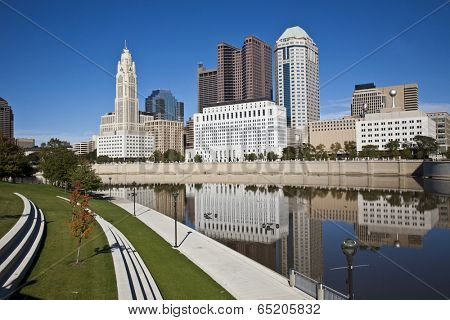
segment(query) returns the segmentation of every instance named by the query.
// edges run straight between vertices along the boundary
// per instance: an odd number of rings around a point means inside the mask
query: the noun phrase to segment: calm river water
[[[291,268],[343,293],[347,293],[346,270],[346,260],[340,246],[344,239],[351,238],[358,240],[359,248],[353,259],[354,266],[353,281],[355,299],[442,299],[450,296],[450,197],[422,191],[336,189],[267,185],[221,184],[188,184],[184,185],[147,185],[137,188],[136,201],[169,216],[175,216],[171,193],[173,189],[179,190],[177,210],[179,221],[271,269],[287,277]],[[112,195],[132,199],[130,188],[112,188]]]

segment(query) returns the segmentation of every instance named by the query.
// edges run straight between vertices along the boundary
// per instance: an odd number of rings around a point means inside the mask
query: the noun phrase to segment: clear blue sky
[[[186,118],[197,109],[196,76],[197,63],[202,62],[208,67],[216,67],[216,44],[222,40],[240,47],[244,37],[252,34],[273,45],[285,28],[297,25],[305,29],[318,45],[321,85],[446,1],[442,0],[412,1],[289,1],[105,1],[47,1],[0,0],[0,96],[9,101],[14,110],[16,137],[35,137],[39,143],[55,136],[74,142],[87,138],[98,130],[101,115],[114,109],[114,78],[80,56],[6,6],[5,2],[51,32],[113,74],[125,39],[137,65],[139,93],[146,96],[155,88],[169,88],[186,106]],[[427,110],[450,110],[450,3],[320,90],[322,118],[336,117],[349,113],[352,90],[355,83],[374,82],[379,86],[418,82],[421,107]],[[141,97],[140,105],[143,110],[144,101]]]

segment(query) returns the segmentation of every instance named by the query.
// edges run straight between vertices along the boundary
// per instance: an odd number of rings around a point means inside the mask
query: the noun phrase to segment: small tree
[[[264,157],[263,153],[259,153],[258,156],[258,160],[263,160],[264,158]]]
[[[423,159],[428,158],[431,154],[435,154],[437,152],[438,148],[438,144],[436,140],[436,139],[430,137],[418,135],[414,137],[414,142],[416,143],[417,149],[417,157],[420,159],[425,158]]]
[[[16,178],[20,177],[31,176],[34,172],[29,160],[24,154],[23,149],[19,147],[11,140],[5,138],[0,135],[0,179],[7,178],[12,178],[14,183]]]
[[[255,153],[251,153],[247,155],[247,160],[252,162],[256,160],[257,160],[257,155]]]
[[[152,160],[156,163],[158,163],[162,161],[163,161],[163,155],[160,150],[155,150],[152,156]]]
[[[354,141],[345,141],[344,144],[344,150],[347,155],[348,158],[353,159],[357,156],[357,151],[356,142]]]
[[[366,145],[362,147],[362,151],[360,152],[360,156],[363,157],[367,157],[372,159],[377,158],[379,158],[380,154],[378,150],[378,146],[374,145]]]
[[[272,151],[271,151],[267,153],[267,160],[270,161],[276,161],[278,159],[278,155],[276,154]]]
[[[101,186],[101,180],[88,162],[84,162],[77,166],[74,170],[71,175],[71,182],[73,186],[78,182],[80,183],[82,188],[88,191],[91,190],[98,190]]]
[[[71,193],[70,202],[72,205],[72,219],[68,223],[72,234],[77,240],[77,249],[76,264],[79,264],[79,259],[81,246],[83,238],[87,238],[94,228],[95,224],[95,218],[93,213],[88,209],[88,205],[90,197],[86,195],[82,195],[80,192],[80,182],[76,182],[74,191]]]
[[[338,142],[334,142],[336,143],[331,144],[330,149],[332,153],[331,157],[332,157],[334,161],[338,156],[338,154],[342,151],[342,147],[340,143]]]
[[[202,156],[198,154],[197,153],[194,157],[194,162],[199,163],[203,162],[202,161]]]
[[[173,149],[169,149],[165,151],[163,155],[164,162],[173,162],[180,161],[181,159],[181,154],[175,150]]]
[[[290,146],[286,147],[285,147],[282,152],[282,160],[295,160],[296,156],[296,149],[294,147]]]
[[[395,140],[391,140],[393,141],[389,141],[384,147],[385,148],[387,152],[386,152],[388,157],[396,157],[400,156],[400,152],[399,151],[400,145],[399,141]]]

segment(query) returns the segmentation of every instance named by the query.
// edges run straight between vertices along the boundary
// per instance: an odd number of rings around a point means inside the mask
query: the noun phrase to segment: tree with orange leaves
[[[85,238],[87,238],[94,228],[95,224],[95,220],[94,213],[88,209],[88,205],[90,198],[88,195],[82,195],[80,192],[80,183],[78,180],[75,184],[75,188],[71,194],[70,201],[72,205],[72,219],[68,223],[72,234],[77,240],[77,253],[76,264],[80,263],[79,262],[79,258],[82,240]]]

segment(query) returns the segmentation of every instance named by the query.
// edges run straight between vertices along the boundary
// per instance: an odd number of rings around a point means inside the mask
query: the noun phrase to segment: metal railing
[[[290,282],[292,286],[306,293],[315,299],[320,300],[347,300],[348,296],[333,289],[309,277],[294,270],[290,270]]]

